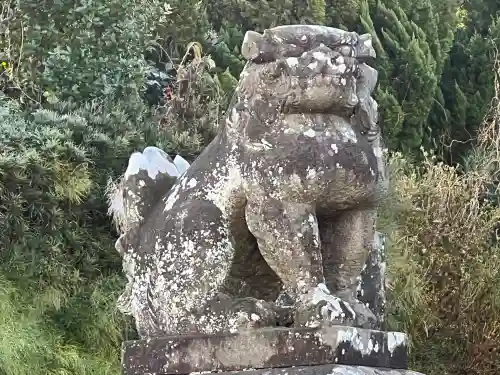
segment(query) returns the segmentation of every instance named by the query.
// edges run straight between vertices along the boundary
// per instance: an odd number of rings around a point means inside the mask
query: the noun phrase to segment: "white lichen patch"
[[[316,61],[313,62],[308,65],[308,68],[312,70],[316,70],[316,69],[318,66],[318,62]]]
[[[255,322],[260,320],[260,316],[254,313],[253,312],[250,316],[251,321],[254,321]]]
[[[349,124],[341,121],[336,124],[336,125],[338,133],[343,140],[345,142],[350,141],[354,143],[357,143],[357,138],[356,134]]]
[[[382,148],[378,146],[374,146],[373,148],[373,152],[375,156],[375,157],[380,158],[383,156],[383,152]]]
[[[347,66],[344,64],[338,64],[333,66],[335,73],[340,75],[345,73],[347,69]]]
[[[234,193],[241,189],[242,183],[242,179],[240,167],[235,154],[230,154],[224,167],[213,173],[214,181],[203,187],[206,194],[206,199],[213,202],[221,211],[224,216],[228,215],[231,202],[233,199]]]
[[[163,212],[165,212],[170,211],[179,198],[179,194],[181,187],[180,183],[177,183],[173,188],[167,198],[165,202],[165,206]]]
[[[304,135],[308,137],[313,138],[316,136],[316,131],[313,130],[313,129],[309,129],[303,133]]]
[[[313,168],[308,168],[306,178],[310,180],[315,180],[317,176],[317,173],[315,169]]]
[[[362,283],[360,282],[358,283],[357,284],[356,290],[358,295],[362,297],[364,296],[364,289],[362,287]]]
[[[297,58],[295,57],[290,57],[286,59],[286,61],[289,67],[294,67],[298,65],[299,63]]]
[[[191,178],[187,184],[187,185],[189,188],[193,188],[196,187],[197,183],[197,180],[195,178]]]
[[[272,148],[272,144],[265,140],[266,139],[261,139],[261,143],[266,147],[269,149]]]
[[[230,122],[233,124],[237,124],[239,122],[240,118],[240,116],[236,108],[233,108],[231,112],[231,118]]]
[[[404,333],[400,332],[388,332],[387,335],[387,343],[389,352],[392,354],[396,348],[405,345],[407,345],[407,337]]]
[[[377,341],[371,338],[371,331],[363,329],[359,330],[353,327],[346,327],[346,329],[339,329],[337,332],[337,337],[336,344],[337,346],[343,343],[348,343],[355,350],[359,352],[364,356],[371,355],[373,351],[379,352],[379,345]]]
[[[248,142],[246,145],[247,148],[254,151],[259,151],[268,150],[272,148],[272,145],[271,147],[268,145],[261,142]]]
[[[313,52],[312,55],[316,60],[321,61],[326,61],[330,63],[331,63],[330,57],[326,54],[322,52]]]

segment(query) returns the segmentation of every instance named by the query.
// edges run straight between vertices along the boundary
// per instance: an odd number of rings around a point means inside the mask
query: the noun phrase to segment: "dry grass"
[[[215,64],[209,55],[203,56],[199,43],[192,42],[188,46],[186,52],[177,69],[177,76],[176,85],[171,99],[164,108],[161,108],[161,127],[172,141],[172,149],[180,153],[189,159],[194,159],[215,136],[219,128],[219,123],[229,103],[231,92],[225,92],[218,75],[214,70]]]
[[[500,266],[500,247],[497,236],[500,213],[496,184],[500,165],[500,101],[497,95],[493,100],[491,109],[478,136],[479,142],[468,160],[468,168],[459,170],[439,162],[432,154],[424,153],[424,164],[418,166],[408,163],[401,154],[392,155],[390,162],[392,173],[392,196],[391,207],[386,207],[383,216],[386,222],[397,223],[388,228],[392,242],[389,254],[392,284],[389,321],[392,328],[407,331],[412,339],[412,367],[429,375],[438,374],[476,374],[487,375],[500,373]],[[500,66],[496,64],[496,91],[500,96]]]

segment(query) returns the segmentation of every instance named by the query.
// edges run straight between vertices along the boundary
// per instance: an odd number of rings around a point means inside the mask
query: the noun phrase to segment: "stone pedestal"
[[[253,370],[243,371],[244,375],[422,375],[422,374],[409,370],[378,368],[362,366],[336,365],[328,364],[330,365],[323,365],[302,367],[284,368],[277,368]],[[242,372],[223,372],[218,375],[234,375]]]
[[[123,375],[160,375],[187,374],[195,372],[216,372],[231,373],[244,371],[246,375],[329,375],[338,374],[361,375],[374,375],[419,374],[408,370],[407,339],[405,334],[398,332],[387,332],[339,326],[317,329],[297,329],[273,328],[247,331],[233,334],[178,336],[124,342],[122,361]]]

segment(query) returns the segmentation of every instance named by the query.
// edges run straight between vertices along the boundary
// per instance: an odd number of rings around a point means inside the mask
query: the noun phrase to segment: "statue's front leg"
[[[299,301],[317,285],[324,282],[319,234],[316,217],[311,207],[307,205],[283,202],[274,199],[257,197],[249,199],[246,209],[246,219],[250,232],[256,237],[259,249],[268,264],[283,282],[285,291],[294,300]]]
[[[352,325],[368,328],[373,327],[377,319],[368,307],[357,299],[357,287],[360,282],[362,270],[366,263],[370,250],[374,245],[374,238],[376,211],[372,209],[356,209],[344,212],[334,219],[330,218],[320,218],[319,227],[322,240],[322,251],[326,284],[331,293],[348,303],[354,313]]]
[[[284,293],[291,301],[295,310],[294,326],[307,326],[319,324],[321,320],[328,320],[341,319],[350,309],[341,300],[329,294],[324,283],[323,266],[321,251],[321,244],[317,220],[312,205],[284,202],[266,197],[253,197],[248,200],[246,211],[247,224],[252,234],[256,237],[260,252],[268,264],[283,282]]]

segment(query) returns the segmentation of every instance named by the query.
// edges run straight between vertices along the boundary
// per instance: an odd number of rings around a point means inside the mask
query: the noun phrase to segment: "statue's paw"
[[[375,315],[365,304],[358,300],[352,298],[347,302],[352,310],[353,310],[355,314],[355,318],[353,320],[352,325],[356,327],[364,328],[369,329],[374,329],[378,326],[378,321]]]
[[[368,307],[353,297],[346,296],[342,298],[331,294],[325,284],[319,284],[312,293],[309,303],[309,314],[306,313],[307,319],[304,319],[304,314],[301,320],[306,323],[303,325],[314,327],[326,324],[331,325],[349,325],[364,328],[373,328],[376,324],[377,320],[375,316]]]

